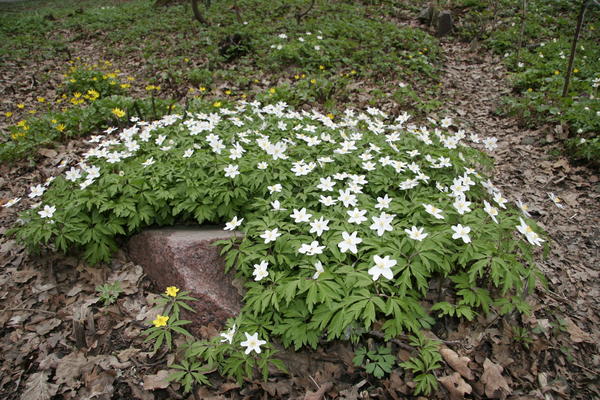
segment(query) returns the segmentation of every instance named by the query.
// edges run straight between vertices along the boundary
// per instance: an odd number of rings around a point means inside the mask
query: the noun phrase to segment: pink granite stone
[[[192,329],[196,330],[211,323],[221,327],[228,318],[236,316],[241,307],[241,296],[232,283],[234,276],[232,272],[224,274],[225,259],[220,255],[220,247],[213,245],[214,241],[232,237],[234,232],[224,231],[218,227],[178,227],[174,228],[147,230],[132,237],[127,245],[131,259],[142,267],[149,278],[161,289],[175,285],[183,291],[189,291],[198,301],[190,303],[197,313],[186,313],[181,317],[193,321]]]

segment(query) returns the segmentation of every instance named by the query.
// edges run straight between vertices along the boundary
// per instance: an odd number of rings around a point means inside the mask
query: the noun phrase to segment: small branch
[[[54,315],[58,314],[55,312],[44,310],[33,309],[25,308],[5,308],[7,309],[0,310],[0,313],[15,311],[19,311],[43,313],[50,315]]]
[[[311,11],[315,4],[315,0],[311,0],[311,3],[307,9],[303,12],[297,13],[295,17],[298,24],[300,24],[301,21],[303,17],[304,17]]]
[[[571,48],[571,53],[570,55],[562,93],[562,97],[567,97],[572,71],[576,50],[578,40],[581,32],[581,28],[583,24],[586,10],[587,8],[587,0],[583,0],[582,4],[578,18],[577,24]]]
[[[400,340],[398,339],[391,339],[390,341],[393,343],[406,350],[412,351],[416,350],[411,346],[406,344]],[[377,338],[384,339],[385,339],[385,335],[382,332],[378,331],[369,331],[368,334]]]
[[[210,25],[208,21],[200,11],[198,4],[198,0],[191,0],[192,9],[195,19],[204,25]]]

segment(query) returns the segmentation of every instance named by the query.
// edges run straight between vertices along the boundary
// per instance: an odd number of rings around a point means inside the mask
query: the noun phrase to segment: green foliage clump
[[[65,78],[63,92],[72,96],[77,93],[93,97],[94,99],[114,95],[122,95],[130,84],[121,81],[116,73],[100,69],[101,66],[97,65],[92,66],[85,64],[72,66],[64,77]],[[110,63],[106,62],[105,65],[110,67]]]
[[[3,133],[2,141],[0,145],[0,162],[12,161],[28,157],[34,158],[37,149],[44,146],[55,146],[57,142],[69,138],[88,135],[92,132],[105,129],[111,126],[126,123],[126,116],[147,119],[158,118],[172,110],[172,103],[159,99],[135,99],[123,96],[109,96],[80,105],[60,111],[50,111],[40,116],[21,121],[10,127],[8,132]],[[125,116],[120,117],[113,112],[116,108],[125,112]]]
[[[243,102],[226,107],[216,104],[192,103],[186,113],[167,115],[155,122],[138,121],[131,127],[94,140],[98,145],[87,152],[84,160],[55,179],[47,188],[38,207],[21,213],[19,226],[12,230],[19,241],[34,249],[46,245],[57,250],[82,249],[89,262],[107,261],[121,238],[150,225],[172,225],[179,222],[226,223],[225,229],[244,233],[220,242],[228,270],[233,267],[246,286],[243,310],[218,339],[189,343],[175,379],[187,384],[194,379],[204,384],[204,371],[216,370],[239,380],[253,374],[256,367],[266,376],[274,351],[268,337],[278,337],[287,348],[316,347],[324,340],[357,339],[376,327],[387,340],[409,333],[419,353],[401,366],[414,374],[418,393],[429,393],[436,386],[433,372],[440,364],[434,345],[420,334],[445,316],[473,319],[478,313],[528,311],[522,295],[541,279],[530,244],[539,246],[544,242],[535,225],[510,204],[483,174],[490,160],[481,152],[464,144],[466,132],[447,129],[454,124],[450,118],[417,126],[406,113],[394,118],[373,107],[361,112],[349,110],[334,118],[315,112],[296,112],[283,103],[265,105]],[[180,332],[179,317],[162,311],[150,333],[169,344],[171,331]],[[434,278],[448,288],[437,302],[428,301]],[[493,150],[496,140],[487,137],[482,143]],[[177,297],[176,291],[168,287],[166,296]],[[35,198],[44,188],[31,188]]]
[[[597,44],[600,40],[600,8],[590,1],[577,47],[567,97],[562,95],[579,8],[568,0],[548,1],[533,0],[523,3],[516,7],[514,1],[504,0],[498,4],[482,0],[477,0],[464,5],[466,12],[460,33],[471,39],[475,36],[503,58],[511,73],[510,78],[514,92],[504,99],[503,112],[518,117],[523,125],[531,128],[543,125],[561,125],[567,127],[569,136],[566,147],[573,157],[596,162],[600,159],[600,153],[594,145],[600,131],[600,101],[598,97],[600,84],[600,48]],[[523,13],[523,4],[527,7]]]

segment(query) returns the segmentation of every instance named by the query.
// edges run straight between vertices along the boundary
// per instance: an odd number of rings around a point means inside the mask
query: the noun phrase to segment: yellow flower
[[[329,114],[328,112],[327,117],[333,120],[334,118],[334,114],[330,113]]]
[[[258,79],[254,79],[254,83],[259,83],[259,80]]]
[[[357,74],[357,71],[356,70],[352,70],[350,73],[353,75]]]
[[[555,70],[554,73],[555,75],[559,75],[560,73],[560,71],[559,70]]]
[[[532,92],[534,90],[532,88],[528,88],[527,90],[528,92]]]
[[[242,94],[241,97],[242,99],[246,99],[247,97],[247,95],[246,94]]]
[[[24,109],[25,105],[21,103],[19,104],[17,104],[17,108],[22,109]]]
[[[165,316],[158,314],[160,315],[157,315],[156,319],[152,321],[155,327],[159,327],[166,326],[169,319],[169,316]]]
[[[47,100],[43,97],[37,97],[37,101],[41,103],[43,103]]]
[[[232,93],[232,91],[230,90],[226,90],[224,93],[227,95],[231,95]]]
[[[134,77],[130,76],[129,75],[126,79],[129,81],[133,81],[136,79]]]
[[[180,289],[174,286],[169,286],[168,288],[167,286],[165,293],[167,296],[176,297]]]
[[[76,92],[73,94],[74,98],[80,98],[82,94],[80,92]]]
[[[127,83],[123,83],[125,84],[121,84],[120,87],[124,89],[126,89],[130,87],[131,85]]]
[[[17,126],[22,127],[26,126],[26,121],[24,120],[20,120],[19,122],[18,120]]]
[[[300,75],[297,75],[297,74],[293,77],[297,80],[300,79]]]
[[[575,68],[573,71],[573,73],[578,73],[579,71],[579,69]]]
[[[114,108],[113,110],[112,108],[112,113],[119,118],[121,118],[125,115],[125,111],[122,111],[124,110],[118,108]]]
[[[90,90],[88,90],[87,93],[91,99],[92,100],[98,99],[97,98],[101,95],[96,90],[92,89]]]
[[[213,103],[213,107],[219,108],[220,106],[221,108],[222,103],[219,101],[217,101]]]
[[[319,69],[322,70],[326,69],[325,68],[325,66],[321,65],[319,65]]]
[[[316,79],[311,79],[310,82],[312,84],[316,84]]]
[[[206,87],[201,87],[198,89],[202,92],[205,92],[207,90]]]
[[[301,76],[301,78],[305,78],[306,76],[307,75],[303,73]]]
[[[29,110],[29,113],[32,114],[32,115],[37,113],[37,111],[35,110]]]
[[[186,62],[186,63],[190,61],[189,58],[185,57],[187,58],[184,58],[184,62]]]
[[[69,79],[69,82],[71,83],[75,83],[78,81],[75,79]]]
[[[52,124],[56,124],[59,122],[55,119],[52,119],[51,122]]]
[[[60,124],[56,126],[56,129],[61,132],[63,132],[66,128],[67,127],[63,124]]]
[[[5,116],[8,118],[9,118],[14,114],[11,112],[5,112]]]
[[[269,91],[270,94],[274,94],[276,93],[276,89],[274,88],[270,88]]]

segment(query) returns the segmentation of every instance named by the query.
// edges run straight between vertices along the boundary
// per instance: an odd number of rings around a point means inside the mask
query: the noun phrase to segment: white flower
[[[147,167],[155,163],[154,159],[152,158],[154,157],[151,157],[149,158],[144,162],[142,164],[143,167]],[[89,179],[89,176],[88,177]]]
[[[228,166],[224,168],[225,173],[225,177],[235,178],[236,176],[240,174],[238,165],[229,164]]]
[[[442,210],[435,207],[435,206],[428,204],[423,204],[424,207],[427,213],[431,214],[433,216],[437,219],[444,219],[444,216],[441,214]]]
[[[38,212],[41,218],[52,218],[52,217],[56,210],[56,207],[54,206],[45,205],[43,210],[39,211]]]
[[[495,192],[493,198],[493,199],[501,208],[506,209],[505,203],[507,203],[507,201],[502,195],[500,192]]]
[[[309,244],[302,244],[298,251],[299,253],[304,254],[310,256],[318,254],[322,254],[323,250],[326,246],[320,246],[318,241],[314,241]]]
[[[377,281],[381,275],[389,280],[393,279],[393,273],[391,268],[397,264],[397,261],[389,258],[389,256],[381,257],[375,254],[374,259],[375,265],[368,270],[368,272],[372,277],[373,281]]]
[[[35,198],[41,196],[42,196],[46,189],[45,187],[39,184],[35,186],[30,188],[30,192],[28,196],[30,198]]]
[[[245,331],[244,335],[245,334],[247,340],[243,342],[240,342],[241,346],[245,347],[245,353],[246,355],[253,351],[254,351],[259,354],[261,353],[261,349],[260,346],[266,344],[266,341],[258,339],[258,333],[253,333],[255,334],[251,335]]]
[[[287,39],[288,36],[284,33],[282,33],[277,36],[281,39]]]
[[[372,217],[373,224],[369,228],[377,231],[377,236],[381,236],[387,231],[393,231],[393,226],[392,228],[391,222],[395,215],[388,214],[383,211],[379,217]]]
[[[519,200],[517,200],[516,204],[526,217],[531,217],[531,215],[529,212],[529,208],[527,204],[521,202],[520,198]]]
[[[489,204],[485,199],[484,202],[484,210],[492,219],[495,223],[498,223],[496,217],[498,214],[498,210],[494,207]]]
[[[94,182],[94,179],[88,177],[88,178],[79,184],[81,190],[82,190],[86,188]]]
[[[290,215],[294,220],[297,223],[305,222],[309,222],[312,215],[312,214],[307,213],[307,212],[306,208],[302,208],[301,210],[294,209],[292,214]]]
[[[232,231],[242,224],[244,218],[242,218],[238,220],[238,218],[239,217],[235,216],[234,217],[231,221],[227,222],[225,227],[224,230],[230,230]]]
[[[255,275],[255,281],[259,281],[268,276],[269,274],[267,270],[268,264],[268,262],[263,260],[259,263],[261,264],[254,264],[254,270],[252,274],[254,277]]]
[[[324,231],[328,231],[329,230],[328,223],[331,221],[327,220],[324,220],[322,216],[319,220],[315,219],[311,222],[310,223],[311,228],[309,232],[310,233],[316,233],[318,237],[320,237]]]
[[[319,189],[326,192],[327,191],[333,191],[334,185],[335,187],[335,182],[330,178],[332,177],[328,177],[326,178],[320,178],[320,184],[316,187]]]
[[[545,241],[546,240],[541,239],[537,233],[533,231],[531,227],[527,225],[523,219],[519,217],[520,223],[521,224],[517,226],[517,230],[524,235],[529,242],[534,245],[541,246],[541,243]]]
[[[471,210],[470,208],[471,202],[467,201],[464,197],[458,197],[454,203],[453,202],[453,206],[457,211],[458,213],[462,215],[466,212],[470,212]]]
[[[341,233],[343,240],[337,244],[341,252],[344,253],[348,251],[352,252],[352,253],[356,254],[358,250],[356,245],[362,242],[362,239],[357,237],[357,233],[356,231],[351,234],[345,231]]]
[[[268,163],[266,162],[260,162],[257,164],[257,168],[260,170],[264,170],[268,167]]]
[[[324,268],[321,262],[322,261],[317,261],[314,265],[316,271],[312,277],[312,279],[318,279],[319,275],[324,272]]]
[[[269,190],[270,194],[273,194],[275,192],[281,192],[282,189],[282,185],[280,184],[276,184],[274,185],[268,186],[267,189]]]
[[[467,226],[464,227],[460,224],[456,225],[451,227],[451,228],[454,232],[452,236],[453,239],[461,239],[466,243],[470,243],[471,239],[469,235],[471,228]]]
[[[188,149],[184,152],[183,157],[184,158],[189,158],[193,155],[194,151],[194,149]]]
[[[264,239],[264,243],[266,244],[270,242],[275,241],[280,235],[281,237],[281,233],[278,233],[278,228],[276,228],[272,230],[266,230],[260,237]]]
[[[336,202],[337,201],[330,196],[325,196],[321,195],[319,201],[321,203],[326,206],[331,206],[335,204]]]
[[[11,207],[19,202],[22,199],[19,197],[15,198],[14,198],[11,200],[2,205],[3,208],[7,208]]]
[[[338,201],[341,201],[346,208],[350,207],[351,206],[355,206],[357,201],[356,195],[352,194],[350,190],[348,189],[346,190],[339,190],[339,194]]]
[[[390,206],[391,202],[393,199],[388,197],[388,196],[386,193],[384,197],[378,197],[377,199],[377,203],[375,206],[376,209],[380,209],[381,210],[386,209]]]
[[[65,178],[66,180],[74,182],[75,181],[81,177],[81,173],[80,169],[74,167],[65,173]]]
[[[491,137],[483,139],[482,143],[483,143],[485,147],[488,151],[492,151],[496,149],[497,147],[497,138],[493,137]]]
[[[405,232],[408,234],[410,238],[414,240],[421,241],[426,237],[428,236],[428,233],[424,233],[424,227],[418,228],[414,225],[410,230],[405,228]]]
[[[563,209],[565,205],[561,204],[562,200],[557,196],[554,193],[548,192],[548,195],[551,200],[558,208]],[[31,195],[30,196],[31,198]]]
[[[226,332],[220,334],[221,337],[223,337],[223,339],[221,339],[221,343],[226,342],[228,342],[230,345],[233,341],[233,338],[236,331],[236,326],[234,323],[233,327]]]
[[[352,209],[354,210],[348,211],[347,210],[347,214],[351,217],[348,219],[348,223],[353,223],[360,224],[368,219],[364,216],[367,212],[367,210],[360,210],[357,208]]]
[[[367,171],[372,171],[376,169],[376,164],[373,162],[370,161],[366,161],[362,163],[362,168],[366,170]]]
[[[285,211],[286,209],[282,207],[279,200],[274,200],[276,201],[271,202],[271,205],[274,211]]]

